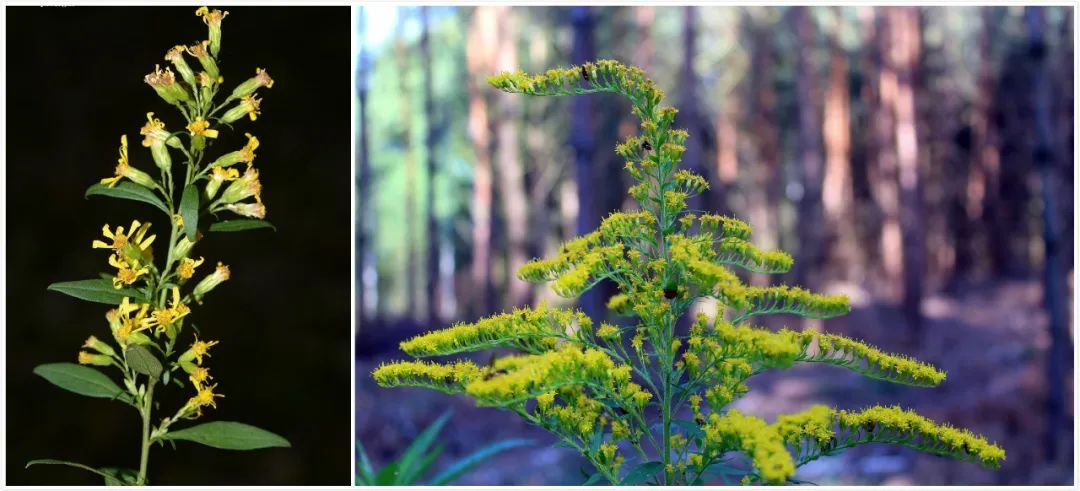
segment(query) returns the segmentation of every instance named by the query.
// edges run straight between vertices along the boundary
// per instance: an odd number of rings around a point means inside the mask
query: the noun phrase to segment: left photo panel
[[[7,7],[6,12],[7,204],[6,279],[6,485],[348,485],[351,481],[351,119],[350,7],[209,7]]]

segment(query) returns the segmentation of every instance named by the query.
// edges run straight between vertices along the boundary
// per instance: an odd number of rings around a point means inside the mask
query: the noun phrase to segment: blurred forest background
[[[403,357],[396,343],[419,332],[541,300],[564,304],[546,285],[534,286],[513,278],[515,269],[530,258],[554,255],[561,242],[594,229],[605,214],[631,205],[625,194],[629,181],[613,146],[638,130],[626,102],[612,94],[564,99],[500,94],[483,82],[490,74],[519,68],[532,72],[606,57],[642,67],[665,89],[690,137],[684,162],[712,182],[702,207],[748,220],[759,247],[785,249],[797,259],[794,271],[779,280],[852,297],[853,314],[817,325],[934,363],[950,376],[936,389],[895,388],[837,371],[800,368],[762,377],[738,406],[767,418],[821,401],[852,409],[873,403],[900,404],[982,434],[1004,446],[1009,457],[998,473],[893,447],[867,447],[804,467],[798,477],[820,483],[959,484],[1071,484],[1073,480],[1073,100],[1074,54],[1073,9],[1066,7],[791,7],[590,7],[522,8],[486,7],[361,8],[357,19],[358,233],[357,436],[378,466],[399,455],[410,440],[448,406],[457,411],[443,434],[444,459],[461,455],[502,437],[530,436],[535,446],[511,451],[465,478],[471,484],[580,484],[582,463],[570,450],[550,448],[552,438],[495,409],[476,409],[469,400],[417,389],[381,390],[367,376],[380,361]],[[609,290],[602,286],[579,301],[582,310],[600,319]]]

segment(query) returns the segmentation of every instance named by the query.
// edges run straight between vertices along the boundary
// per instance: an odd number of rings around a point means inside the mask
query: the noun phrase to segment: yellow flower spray
[[[519,279],[550,283],[558,295],[573,299],[602,281],[613,281],[620,291],[607,303],[610,310],[631,320],[623,327],[593,321],[580,312],[550,308],[523,309],[421,335],[401,343],[401,350],[415,357],[434,357],[498,348],[520,351],[482,368],[470,362],[401,361],[382,365],[372,375],[382,387],[414,386],[473,396],[480,405],[504,408],[553,433],[562,444],[580,452],[597,470],[587,483],[605,480],[612,484],[701,484],[717,475],[735,476],[743,484],[780,484],[791,482],[799,466],[860,444],[891,443],[996,468],[1005,457],[1004,450],[969,432],[942,425],[900,408],[875,406],[855,413],[817,405],[802,413],[783,415],[772,423],[729,407],[749,390],[745,380],[769,368],[789,368],[796,363],[823,363],[845,368],[869,377],[907,385],[932,387],[944,381],[945,374],[934,367],[900,355],[889,354],[854,339],[826,333],[766,330],[749,324],[754,317],[775,312],[824,319],[849,312],[846,296],[823,296],[792,286],[747,287],[734,269],[771,274],[787,272],[793,261],[784,251],[762,251],[749,242],[750,226],[736,219],[687,209],[686,200],[709,187],[703,177],[679,168],[687,132],[673,127],[676,109],[661,105],[663,92],[639,69],[604,59],[568,69],[554,69],[535,76],[516,71],[489,78],[489,84],[503,91],[539,97],[612,92],[628,98],[643,132],[620,143],[616,149],[636,183],[629,191],[642,211],[610,214],[594,232],[565,243],[555,258],[533,260],[517,270]],[[716,317],[699,316],[685,335],[675,332],[676,323],[699,298],[718,302]]]
[[[91,248],[106,250],[112,271],[99,279],[54,283],[48,288],[85,300],[114,306],[105,316],[114,345],[90,335],[77,355],[77,363],[55,363],[38,366],[35,372],[59,387],[86,396],[112,399],[137,409],[142,425],[139,468],[96,467],[53,459],[32,461],[28,464],[62,464],[97,473],[109,484],[148,485],[148,465],[151,445],[186,440],[218,448],[237,450],[290,446],[283,437],[243,423],[219,421],[181,427],[183,422],[200,418],[206,410],[215,408],[223,396],[209,369],[210,350],[220,342],[197,337],[184,341],[184,328],[193,303],[199,303],[232,273],[220,261],[212,272],[200,267],[206,259],[192,256],[193,249],[203,238],[203,232],[229,232],[269,227],[258,172],[253,165],[258,140],[249,134],[247,146],[212,157],[211,146],[227,125],[240,119],[235,114],[255,116],[259,111],[256,90],[274,85],[266,71],[258,68],[256,74],[219,99],[224,80],[217,63],[221,40],[221,24],[228,12],[202,7],[195,12],[207,24],[209,40],[190,46],[176,46],[168,50],[164,60],[172,66],[158,67],[143,80],[180,113],[186,123],[172,128],[149,111],[139,132],[160,177],[137,168],[130,158],[127,135],[121,136],[118,162],[113,175],[90,187],[86,193],[147,203],[164,213],[169,232],[167,242],[152,233],[152,223],[134,219],[129,227],[104,225],[101,239],[92,241]],[[173,413],[154,422],[155,392],[171,385],[189,392],[189,399]],[[95,367],[114,367],[122,376],[122,387]],[[225,182],[230,183],[220,197],[217,189]],[[247,165],[242,175],[236,167],[241,162]],[[202,279],[190,281],[202,272]]]

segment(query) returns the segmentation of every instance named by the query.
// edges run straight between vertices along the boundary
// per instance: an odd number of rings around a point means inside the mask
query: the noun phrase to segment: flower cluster
[[[231,275],[229,267],[219,262],[213,271],[199,271],[206,258],[192,254],[207,232],[232,231],[267,227],[258,171],[252,166],[259,140],[249,134],[246,146],[212,159],[209,155],[213,144],[222,134],[221,129],[247,115],[253,120],[259,113],[258,89],[273,86],[273,80],[260,68],[252,78],[240,84],[220,102],[215,100],[225,80],[218,66],[222,21],[228,12],[202,7],[195,12],[208,25],[208,39],[189,46],[177,45],[166,51],[165,59],[171,66],[158,66],[143,79],[165,102],[175,107],[186,122],[181,132],[172,130],[153,112],[146,113],[146,123],[138,130],[158,175],[138,169],[132,162],[126,134],[120,137],[119,159],[113,175],[90,187],[86,194],[131,200],[150,205],[166,214],[168,235],[166,240],[151,232],[152,223],[135,219],[128,227],[104,225],[101,239],[92,241],[91,248],[109,251],[108,264],[113,270],[101,279],[52,284],[50,288],[79,298],[114,306],[105,315],[114,344],[90,335],[77,357],[78,365],[54,364],[40,367],[42,375],[60,387],[86,395],[88,389],[77,389],[83,381],[92,381],[96,390],[135,407],[143,418],[143,443],[140,470],[132,484],[146,484],[146,464],[151,443],[185,438],[169,430],[175,422],[200,418],[206,408],[216,408],[221,395],[206,363],[217,341],[195,338],[184,351],[182,337],[194,303],[199,303]],[[172,385],[184,388],[190,383],[190,398],[172,415],[151,428],[155,388]],[[273,435],[278,446],[284,439],[245,424],[240,430],[229,424],[202,432],[244,432],[227,438]],[[111,381],[92,367],[116,367],[122,376],[124,389],[109,393]],[[225,211],[251,219],[215,220]],[[236,168],[241,162],[248,165],[242,175]]]
[[[709,188],[704,178],[679,167],[688,133],[673,127],[676,109],[660,105],[664,94],[640,69],[605,60],[533,75],[515,71],[491,77],[487,82],[502,91],[538,96],[580,95],[608,91],[628,97],[642,133],[623,140],[615,149],[636,182],[628,191],[640,211],[612,213],[595,231],[564,243],[555,257],[529,261],[517,271],[521,280],[550,283],[555,294],[572,299],[605,280],[619,288],[606,305],[622,322],[589,318],[578,312],[546,308],[520,310],[420,335],[401,344],[402,351],[417,357],[450,355],[499,348],[519,351],[481,367],[465,360],[444,364],[404,360],[382,365],[372,374],[381,387],[416,386],[471,396],[481,405],[502,407],[553,433],[563,444],[580,452],[598,471],[588,482],[604,479],[613,484],[702,484],[713,468],[734,453],[747,456],[751,467],[739,483],[785,483],[808,461],[863,443],[893,443],[996,468],[1005,452],[982,438],[899,409],[876,407],[852,413],[818,405],[803,413],[781,416],[774,424],[729,407],[750,390],[745,381],[765,370],[789,368],[797,363],[820,363],[841,367],[871,378],[914,386],[936,386],[944,381],[945,373],[927,364],[842,336],[822,332],[762,329],[747,322],[758,316],[779,313],[824,319],[849,312],[849,299],[843,295],[819,295],[794,285],[752,286],[745,284],[738,271],[772,274],[790,271],[793,259],[783,251],[761,251],[750,242],[751,227],[735,218],[688,210],[688,200]],[[698,317],[687,333],[679,333],[675,324],[701,299],[716,301],[718,314]],[[694,421],[677,418],[688,407]]]

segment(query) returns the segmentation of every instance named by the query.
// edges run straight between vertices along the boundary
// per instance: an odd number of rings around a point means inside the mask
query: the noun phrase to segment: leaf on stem
[[[108,376],[93,368],[72,363],[53,363],[36,366],[33,372],[55,385],[66,390],[88,397],[118,399],[127,403],[133,402],[131,396],[112,381]]]
[[[89,187],[85,193],[85,197],[96,195],[138,201],[153,205],[167,215],[171,216],[169,209],[161,199],[151,190],[138,184],[127,182],[121,182],[112,187],[102,184],[95,184]]]
[[[183,440],[190,441],[216,448],[230,450],[249,450],[273,447],[290,447],[288,440],[274,433],[244,423],[224,421],[215,421],[169,432],[161,438],[168,440]]]

